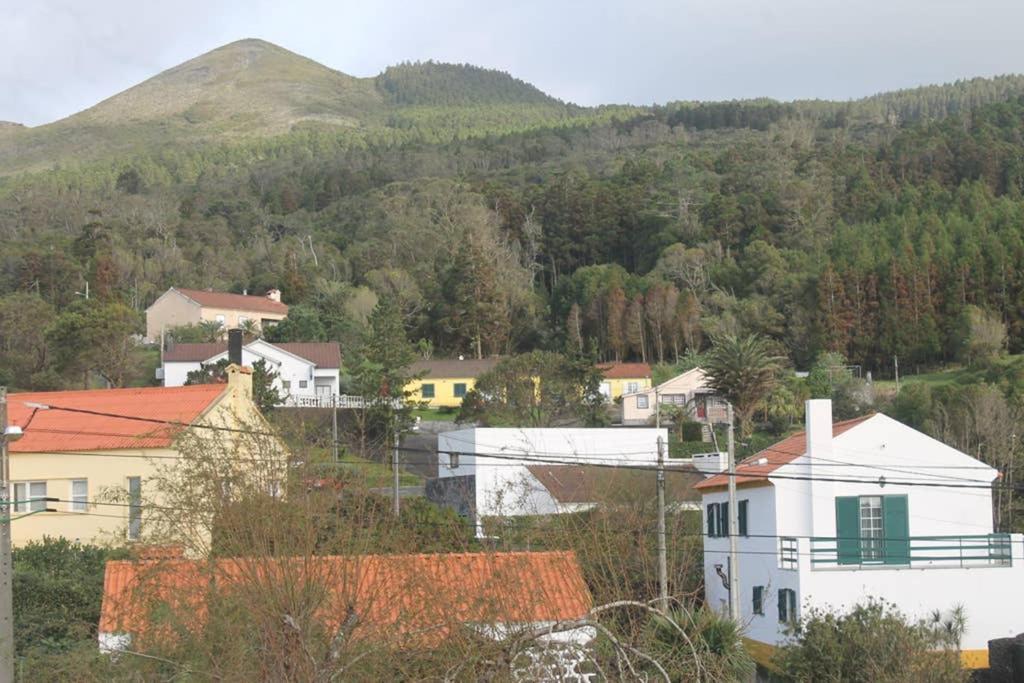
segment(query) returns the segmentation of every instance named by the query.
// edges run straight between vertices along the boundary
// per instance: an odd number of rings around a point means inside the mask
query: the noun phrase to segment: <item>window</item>
[[[454,397],[459,398],[464,397],[467,392],[467,385],[464,383],[455,383],[453,389]]]
[[[15,483],[13,486],[14,512],[19,512],[40,511],[46,509],[47,483],[44,481]]]
[[[637,409],[649,409],[649,398],[646,394],[642,394],[637,396]]]
[[[282,385],[284,390],[290,390],[291,386],[291,381],[287,380],[282,380]]]
[[[239,327],[243,327],[248,323],[250,322],[250,318],[249,318],[245,316],[239,316],[238,321],[238,325]]]
[[[627,386],[626,393],[636,393],[639,388],[639,382],[628,382],[626,386]]]
[[[459,453],[448,453],[449,461],[448,467],[453,470],[458,468],[460,463],[459,460]]]
[[[308,381],[306,380],[300,380],[299,383],[299,388],[303,388],[304,389],[308,387]]]
[[[795,591],[791,589],[779,589],[777,594],[778,600],[778,621],[781,623],[796,624],[797,618],[796,595]]]
[[[906,495],[843,496],[835,498],[836,514],[836,560],[840,564],[882,563],[887,564],[910,564],[908,500]]]
[[[221,327],[225,327],[226,319],[224,315],[216,315],[215,320]]]
[[[724,537],[729,535],[729,505],[727,501],[722,503],[714,503],[706,505],[707,535],[711,537]],[[748,536],[748,499],[738,501],[738,536]]]
[[[752,613],[758,615],[764,615],[764,586],[753,586],[752,605]]]
[[[128,477],[128,491],[129,497],[128,520],[128,536],[129,540],[139,540],[141,533],[142,509],[141,498],[142,500],[141,477]]]
[[[720,504],[716,503],[706,505],[706,517],[707,533],[708,537],[717,537],[721,535],[719,532],[719,510]]]
[[[76,479],[71,481],[71,502],[69,508],[71,512],[86,512],[88,507],[88,483],[87,479]]]
[[[718,515],[717,525],[718,529],[718,535],[724,537],[729,535],[729,502],[719,503],[717,511]]]
[[[432,383],[425,383],[421,385],[421,394],[424,399],[429,399],[435,397],[435,385]]]
[[[779,561],[778,565],[780,569],[796,570],[798,567],[798,542],[796,538],[792,537],[779,537]]]

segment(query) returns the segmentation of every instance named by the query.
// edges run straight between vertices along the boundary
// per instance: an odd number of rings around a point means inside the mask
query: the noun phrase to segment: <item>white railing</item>
[[[379,405],[387,405],[388,400],[383,398],[368,399],[361,396],[339,395],[287,395],[281,405],[285,407],[314,408],[362,409]],[[391,403],[393,408],[400,408],[403,402],[399,399],[392,399]]]

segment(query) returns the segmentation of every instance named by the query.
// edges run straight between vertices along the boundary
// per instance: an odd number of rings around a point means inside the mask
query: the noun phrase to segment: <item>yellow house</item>
[[[180,457],[176,445],[186,433],[210,432],[201,425],[241,429],[266,424],[252,400],[251,369],[230,366],[227,383],[191,386],[21,393],[8,396],[9,420],[23,429],[23,437],[10,443],[12,541],[16,546],[51,535],[86,542],[110,542],[139,540],[146,513],[142,500],[159,500],[159,492],[153,492],[147,481],[158,468]],[[128,493],[128,501],[117,504],[103,493],[114,490]],[[232,433],[221,428],[218,433]]]
[[[410,393],[412,401],[425,401],[430,408],[453,408],[461,406],[463,397],[474,388],[478,376],[494,368],[498,364],[498,359],[469,360],[428,360],[415,362],[410,370],[421,377],[406,386],[406,391]]]
[[[273,289],[261,296],[171,287],[146,309],[146,338],[152,341],[158,340],[163,330],[182,325],[197,324],[204,321],[220,323],[225,330],[253,323],[260,329],[287,318],[288,306],[281,302],[280,291]]]
[[[645,363],[616,363],[604,363],[597,366],[604,376],[599,391],[610,401],[617,400],[626,394],[630,394],[645,390],[652,386],[652,372],[650,366]]]

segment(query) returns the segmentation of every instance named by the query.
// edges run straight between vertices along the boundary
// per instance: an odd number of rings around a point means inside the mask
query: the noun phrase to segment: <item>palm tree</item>
[[[738,421],[741,439],[751,433],[753,415],[761,403],[770,393],[777,382],[776,373],[778,369],[777,358],[772,355],[768,339],[756,334],[747,335],[725,334],[712,337],[712,345],[704,365],[710,387],[732,404]]]

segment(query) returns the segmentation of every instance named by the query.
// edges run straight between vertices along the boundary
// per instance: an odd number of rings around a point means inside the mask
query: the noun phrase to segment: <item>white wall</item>
[[[530,473],[526,466],[532,462],[547,461],[600,464],[628,463],[654,466],[657,460],[657,441],[659,434],[667,445],[667,429],[596,428],[471,428],[438,435],[438,477],[476,475],[476,517],[502,515],[552,514],[563,510],[542,485]],[[453,470],[450,466],[452,451],[459,452],[459,466]],[[473,454],[496,455],[501,458],[479,457]]]

